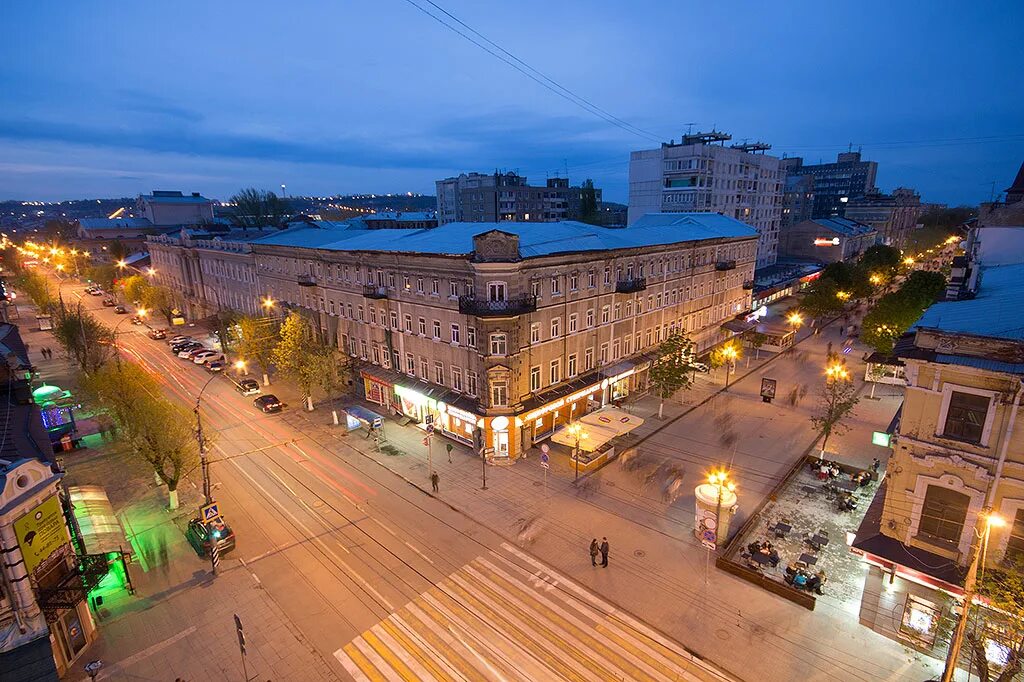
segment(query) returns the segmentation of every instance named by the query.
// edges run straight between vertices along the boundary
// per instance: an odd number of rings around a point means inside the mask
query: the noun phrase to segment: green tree
[[[120,240],[114,239],[110,244],[108,248],[108,253],[115,262],[127,258],[130,254],[128,250]]]
[[[759,359],[759,348],[766,344],[769,338],[768,335],[758,331],[755,327],[754,329],[749,330],[743,334],[743,340],[748,347],[755,350],[754,360]],[[747,365],[749,368],[750,357],[748,353],[747,361]]]
[[[657,350],[657,358],[649,371],[650,382],[660,399],[659,405],[658,418],[663,418],[663,408],[665,400],[672,398],[678,391],[689,388],[692,382],[693,343],[685,333],[677,330],[671,333],[660,345]]]
[[[269,373],[270,367],[273,362],[274,349],[279,339],[279,322],[274,318],[258,318],[250,316],[242,316],[237,323],[239,337],[236,343],[236,349],[239,356],[249,362],[254,362],[262,372],[264,385],[270,385]]]
[[[877,273],[889,276],[896,272],[902,262],[902,257],[899,250],[890,246],[879,244],[868,248],[861,257],[859,261],[860,266],[865,269],[868,273]]]
[[[841,435],[848,430],[849,426],[846,421],[860,400],[856,395],[856,388],[850,380],[845,368],[839,365],[833,365],[836,375],[827,377],[820,390],[820,400],[816,413],[811,418],[812,425],[822,435],[821,457],[824,457],[829,439],[832,435]]]
[[[991,673],[998,672],[994,682],[1010,682],[1021,672],[1024,649],[1024,566],[1019,556],[998,568],[987,569],[978,583],[978,595],[986,600],[986,607],[973,607],[974,627],[968,627],[965,637],[973,663],[973,669],[979,677],[979,682],[989,682],[994,679]],[[1007,661],[995,672],[988,657],[987,647],[990,640],[1005,648]]]
[[[114,331],[105,325],[83,308],[81,302],[70,304],[62,302],[54,308],[53,331],[55,338],[75,365],[85,374],[93,374],[109,360],[116,350],[114,345],[115,339]]]
[[[51,313],[56,303],[49,280],[42,274],[34,270],[26,269],[15,279],[15,286],[28,296],[41,314]]]
[[[308,411],[313,411],[312,390],[318,382],[316,363],[310,351],[315,342],[312,328],[308,320],[298,313],[290,312],[281,325],[279,332],[279,340],[272,353],[273,362],[278,371],[295,381],[299,388]]]
[[[119,271],[115,266],[107,264],[102,264],[89,267],[85,271],[85,275],[88,280],[98,285],[106,291],[112,291],[114,287],[114,283],[119,277]]]
[[[898,291],[883,296],[864,317],[861,340],[880,353],[888,354],[892,352],[895,341],[908,330],[945,289],[946,281],[940,273],[921,271],[914,271],[904,282]]]
[[[799,307],[807,315],[812,318],[821,318],[840,312],[843,308],[844,302],[839,296],[839,292],[842,291],[836,283],[830,279],[819,278],[804,296]]]
[[[581,186],[581,191],[579,215],[579,221],[585,223],[596,225],[600,224],[600,217],[596,191],[592,179],[586,179]]]
[[[147,283],[146,287],[142,288],[142,294],[141,303],[149,310],[164,317],[168,325],[171,325],[174,314],[178,309],[177,296],[168,288],[164,286],[151,284]]]
[[[241,190],[230,199],[231,203],[235,204],[234,218],[237,223],[244,228],[252,227],[256,228],[268,226],[280,226],[289,215],[290,209],[288,202],[278,197],[274,192],[252,188],[246,188]]]
[[[135,274],[124,278],[118,281],[125,299],[137,305],[142,304],[146,297],[147,291],[151,285],[142,275]]]
[[[919,270],[911,273],[904,282],[899,293],[909,301],[926,308],[936,301],[940,294],[944,293],[946,286],[946,279],[941,273]]]

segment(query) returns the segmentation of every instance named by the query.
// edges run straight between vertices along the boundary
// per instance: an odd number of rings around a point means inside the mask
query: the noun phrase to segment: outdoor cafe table
[[[760,565],[763,566],[770,564],[771,559],[769,555],[767,555],[762,552],[755,552],[751,554],[751,559]]]
[[[812,543],[818,546],[823,547],[828,545],[829,539],[826,537],[819,534],[815,534],[815,535],[812,539]]]
[[[774,527],[775,534],[783,536],[789,533],[792,529],[791,525],[783,522],[778,522]]]
[[[859,485],[851,480],[852,481],[837,481],[833,483],[833,486],[838,489],[848,492],[852,492],[856,491],[859,487]]]
[[[802,553],[798,560],[809,566],[816,565],[817,557],[813,555],[805,553]]]

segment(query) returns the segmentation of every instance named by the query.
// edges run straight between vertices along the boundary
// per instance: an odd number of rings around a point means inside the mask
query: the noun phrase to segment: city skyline
[[[327,8],[312,5],[283,16],[271,5],[241,15],[232,7],[132,7],[119,11],[82,5],[51,13],[44,4],[10,9],[12,25],[45,28],[51,38],[43,43],[34,29],[17,32],[4,43],[0,124],[0,199],[49,200],[133,195],[159,187],[180,187],[224,199],[242,186],[287,187],[294,194],[432,192],[434,180],[467,171],[517,170],[535,181],[566,172],[576,182],[591,176],[610,201],[626,203],[629,153],[680,137],[692,121],[695,130],[716,127],[742,139],[771,142],[773,154],[828,161],[851,144],[879,163],[878,185],[885,191],[901,185],[916,187],[926,202],[977,203],[996,193],[1024,156],[1024,96],[998,82],[1021,61],[1011,46],[1022,8],[1005,2],[996,23],[990,7],[931,13],[918,3],[871,12],[793,5],[784,13],[751,5],[701,9],[700,22],[721,29],[692,32],[693,8],[674,7],[650,13],[608,6],[584,13],[576,3],[555,7],[526,0],[515,7],[481,8],[465,2],[433,6],[426,2]],[[539,68],[531,79],[425,14],[430,11],[505,60]],[[542,86],[545,76],[603,110],[597,115]],[[834,51],[836,25],[845,25],[850,49]],[[965,52],[951,48],[963,35],[985,36]],[[118,26],[162,26],[161,32],[117,30]],[[755,27],[764,37],[752,43],[745,27]],[[523,22],[531,11],[546,20]]]

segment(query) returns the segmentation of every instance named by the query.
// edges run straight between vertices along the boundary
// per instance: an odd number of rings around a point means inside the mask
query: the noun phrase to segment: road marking
[[[412,550],[423,559],[432,565],[434,565],[434,562],[422,552],[417,548],[407,541],[403,541],[405,545]]]
[[[116,663],[108,668],[101,670],[96,679],[105,679],[119,673],[123,673],[126,669],[147,658],[172,645],[178,641],[188,636],[197,630],[197,626],[191,626],[168,638],[130,656]]]

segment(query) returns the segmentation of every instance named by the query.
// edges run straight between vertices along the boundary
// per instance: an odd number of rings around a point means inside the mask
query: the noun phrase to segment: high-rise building
[[[815,196],[814,185],[814,177],[809,175],[787,175],[785,179],[781,227],[783,231],[788,227],[810,220],[812,216]]]
[[[879,233],[886,244],[897,247],[903,247],[910,232],[914,228],[921,213],[920,195],[912,189],[899,187],[890,194],[884,194],[876,189],[860,197],[851,198],[846,204],[845,218],[869,225]]]
[[[755,228],[759,235],[756,265],[762,267],[774,264],[777,258],[778,238],[782,212],[783,174],[779,167],[780,159],[764,154],[771,146],[761,143],[724,146],[731,136],[717,131],[685,135],[679,143],[671,141],[656,149],[631,152],[629,175],[629,205],[627,224],[631,225],[648,212],[716,212],[739,220]]]
[[[814,178],[814,191],[813,206],[809,217],[820,218],[835,216],[844,216],[847,201],[874,191],[877,172],[877,162],[861,160],[861,153],[851,151],[838,154],[837,162],[809,165],[804,165],[801,157],[793,157],[783,160],[783,164],[789,176],[809,176]]]
[[[526,177],[512,172],[488,175],[474,172],[436,181],[437,207],[437,219],[439,225],[455,222],[549,222],[579,218],[582,187],[570,187],[568,178],[548,178],[544,186],[530,186]],[[595,189],[598,208],[601,202],[601,189]]]

